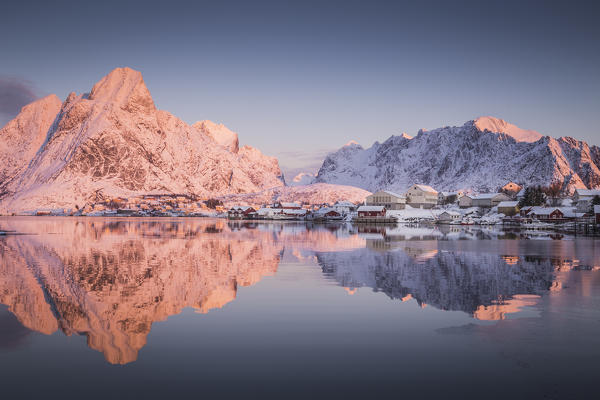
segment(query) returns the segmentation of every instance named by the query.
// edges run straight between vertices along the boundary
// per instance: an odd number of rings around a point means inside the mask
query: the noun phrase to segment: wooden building
[[[386,190],[382,190],[367,196],[366,201],[366,205],[373,206],[382,206],[389,210],[400,210],[405,208],[406,201],[406,197],[402,195]]]
[[[431,208],[438,204],[438,192],[430,186],[420,184],[416,184],[411,186],[406,193],[406,201],[411,207],[422,208]]]
[[[503,201],[499,203],[498,204],[498,213],[502,213],[506,216],[513,216],[518,214],[519,212],[518,201]]]
[[[510,199],[507,194],[501,193],[483,193],[485,194],[480,194],[473,197],[473,207],[490,208],[497,206],[501,202],[505,201],[509,201]]]
[[[359,218],[364,217],[385,217],[387,211],[385,207],[383,206],[372,206],[366,205],[368,206],[362,206],[358,208],[358,216]]]

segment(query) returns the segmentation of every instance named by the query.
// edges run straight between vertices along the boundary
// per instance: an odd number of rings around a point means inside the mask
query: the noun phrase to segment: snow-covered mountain
[[[600,188],[600,148],[569,137],[554,138],[529,130],[524,130],[497,118],[482,117],[458,127],[444,127],[429,131],[420,130],[415,137],[406,135],[392,136],[383,143],[376,142],[372,147],[366,149],[355,143],[350,143],[325,158],[315,181],[320,182],[357,186],[372,191],[387,189],[403,192],[414,183],[421,183],[433,186],[438,190],[471,189],[477,191],[495,190],[510,181],[528,185],[535,184],[546,185],[557,181],[563,183],[565,189],[571,191],[577,188]]]
[[[0,161],[4,167],[0,171],[0,212],[20,212],[42,208],[74,208],[102,198],[147,193],[184,193],[202,197],[238,193],[250,193],[285,184],[277,159],[263,155],[259,150],[246,146],[239,148],[237,134],[223,126],[205,120],[190,126],[168,112],[157,109],[140,73],[128,68],[117,68],[94,85],[90,93],[79,95],[71,93],[63,103],[53,94],[24,107],[19,115],[0,130]]]
[[[309,185],[313,183],[315,179],[316,175],[315,173],[306,172],[303,172],[299,173],[293,178],[291,182],[287,183],[292,186]]]

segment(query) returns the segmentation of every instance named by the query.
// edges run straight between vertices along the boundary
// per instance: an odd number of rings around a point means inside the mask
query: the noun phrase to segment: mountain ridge
[[[493,191],[510,181],[528,185],[548,185],[555,182],[562,183],[564,192],[572,192],[577,188],[600,188],[600,148],[570,137],[553,138],[530,130],[524,130],[495,117],[481,117],[467,122],[463,126],[438,128],[431,131],[420,130],[414,138],[407,135],[392,136],[382,143],[376,142],[366,149],[359,145],[346,145],[326,157],[316,177],[316,182],[356,186],[372,192],[383,189],[406,191],[412,184],[419,183],[430,185],[439,190]]]
[[[0,213],[21,212],[44,208],[59,208],[74,209],[102,198],[122,196],[126,197],[149,192],[186,193],[204,197],[234,193],[248,193],[284,185],[283,175],[275,158],[263,155],[259,150],[246,146],[240,149],[225,146],[214,139],[219,133],[212,134],[215,129],[228,129],[214,123],[200,131],[166,111],[157,109],[140,72],[127,68],[116,68],[95,84],[89,94],[70,94],[63,103],[54,94],[24,107],[21,113],[0,130],[4,145],[0,149],[0,161],[7,166],[0,175]]]

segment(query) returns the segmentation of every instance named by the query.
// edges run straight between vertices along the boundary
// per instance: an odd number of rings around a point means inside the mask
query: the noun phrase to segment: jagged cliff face
[[[407,135],[393,136],[381,144],[377,142],[367,150],[357,144],[352,143],[328,155],[318,173],[316,181],[356,186],[372,191],[387,189],[403,192],[415,183],[429,184],[439,190],[471,189],[475,191],[493,191],[510,181],[528,185],[547,185],[554,182],[562,182],[566,191],[572,191],[576,188],[600,188],[600,148],[569,137],[556,139],[533,131],[527,131],[492,117],[483,117],[459,127],[446,127],[427,132],[421,130],[414,139]]]
[[[258,150],[247,147],[238,150],[237,135],[223,126],[204,121],[197,129],[188,125],[166,111],[157,110],[140,73],[128,68],[117,68],[94,86],[89,94],[79,95],[71,93],[62,105],[55,96],[50,96],[23,108],[22,112],[0,132],[4,145],[0,150],[1,161],[10,166],[0,174],[0,212],[19,212],[41,208],[74,208],[103,197],[126,196],[150,192],[183,193],[205,197],[224,194],[253,192],[283,184],[283,178],[276,159],[262,155]]]

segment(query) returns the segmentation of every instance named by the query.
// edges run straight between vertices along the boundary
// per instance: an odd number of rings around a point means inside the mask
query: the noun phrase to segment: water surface
[[[347,224],[310,226],[303,223],[247,223],[208,219],[177,219],[16,217],[0,219],[0,230],[23,234],[0,236],[0,381],[3,394],[24,397],[59,395],[63,398],[153,398],[179,396],[218,398],[367,398],[410,395],[425,398],[575,398],[596,393],[600,369],[600,241],[588,238],[470,228],[352,226]]]

